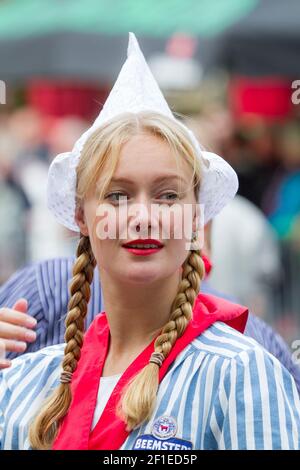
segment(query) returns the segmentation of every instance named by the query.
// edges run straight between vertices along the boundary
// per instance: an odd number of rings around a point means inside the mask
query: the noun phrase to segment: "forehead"
[[[177,159],[171,146],[161,138],[146,133],[131,137],[122,147],[118,162],[114,175],[114,179],[125,177],[132,180],[149,179],[159,179],[160,176],[176,176],[190,179],[192,170],[184,158],[179,155]]]

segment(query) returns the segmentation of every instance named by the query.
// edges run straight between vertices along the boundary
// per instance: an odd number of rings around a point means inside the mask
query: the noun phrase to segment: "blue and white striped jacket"
[[[62,343],[64,339],[65,327],[64,320],[66,315],[69,298],[69,293],[67,287],[72,277],[72,268],[75,257],[67,258],[55,258],[38,262],[21,269],[6,282],[0,289],[0,307],[12,307],[19,298],[23,297],[28,300],[29,308],[28,313],[37,320],[36,332],[37,336],[36,342],[28,344],[27,352],[34,352],[51,345]],[[293,362],[291,353],[282,338],[268,325],[261,319],[250,313],[245,330],[245,335],[253,338],[267,350],[273,354],[288,369],[295,379],[299,394],[300,394],[300,366]],[[98,270],[95,268],[93,281],[91,287],[91,298],[88,305],[88,311],[86,319],[86,326],[89,326],[97,314],[105,309],[101,293],[101,287]],[[202,282],[200,291],[226,298],[234,302],[235,300],[218,292],[212,290],[207,282]],[[19,354],[10,352],[6,355],[11,360]]]
[[[166,441],[152,440],[143,436],[151,436],[155,420],[162,416],[172,417],[177,423],[177,438],[191,443],[193,449],[300,449],[300,402],[294,380],[280,362],[262,348],[253,340],[244,336],[221,322],[217,322],[189,344],[177,357],[160,384],[155,408],[150,420],[132,432],[120,449],[132,449],[138,445],[154,446]],[[29,449],[28,426],[33,417],[39,410],[46,396],[58,385],[64,344],[45,348],[35,353],[26,354],[14,360],[11,368],[3,370],[0,376],[0,448],[5,449]]]

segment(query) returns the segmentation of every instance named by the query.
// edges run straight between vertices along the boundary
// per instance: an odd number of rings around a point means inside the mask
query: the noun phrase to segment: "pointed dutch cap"
[[[129,32],[129,41],[127,58],[111,91],[99,115],[93,124],[76,142],[71,152],[62,153],[55,157],[49,168],[47,187],[47,201],[48,207],[59,223],[73,231],[79,232],[79,228],[75,221],[76,170],[84,144],[90,135],[99,127],[119,114],[127,112],[138,113],[142,111],[154,111],[177,121],[188,132],[201,163],[202,169],[202,178],[199,199],[199,203],[204,205],[204,222],[207,222],[220,212],[223,207],[235,196],[238,188],[238,178],[232,167],[223,159],[214,153],[203,151],[192,131],[175,118],[147,64],[134,34]]]

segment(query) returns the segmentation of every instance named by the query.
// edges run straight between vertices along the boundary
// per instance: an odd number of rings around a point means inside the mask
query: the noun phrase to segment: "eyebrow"
[[[158,176],[158,177],[154,179],[154,183],[158,183],[162,181],[169,181],[176,180],[186,183],[186,180],[183,178],[177,175],[165,175],[163,176]],[[113,178],[111,179],[111,183],[125,183],[133,185],[136,184],[131,180],[127,178],[121,177],[119,178]]]

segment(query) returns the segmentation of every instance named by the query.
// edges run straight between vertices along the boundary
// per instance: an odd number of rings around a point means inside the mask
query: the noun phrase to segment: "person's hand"
[[[36,333],[32,330],[36,325],[36,320],[26,313],[28,308],[28,304],[26,299],[19,299],[14,305],[12,309],[8,308],[0,308],[0,370],[11,366],[11,361],[3,357],[3,353],[10,351],[11,352],[17,352],[22,353],[26,350],[28,342],[34,342],[36,338]]]

